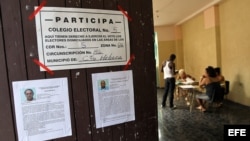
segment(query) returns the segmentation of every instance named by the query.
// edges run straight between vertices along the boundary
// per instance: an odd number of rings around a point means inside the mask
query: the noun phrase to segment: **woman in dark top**
[[[202,88],[206,88],[205,89],[206,92],[202,94],[198,95],[196,95],[197,101],[199,105],[197,108],[198,109],[202,111],[202,112],[206,111],[204,104],[206,104],[203,102],[210,100],[211,100],[213,91],[215,87],[220,87],[220,85],[216,76],[217,76],[215,71],[213,67],[209,66],[205,69],[205,73],[201,78],[199,82],[199,86]]]

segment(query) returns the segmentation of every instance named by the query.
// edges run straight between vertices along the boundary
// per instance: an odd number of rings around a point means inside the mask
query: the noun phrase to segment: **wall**
[[[217,58],[216,51],[217,53],[216,44],[216,40],[215,27],[207,28],[205,28],[204,22],[204,18],[203,13],[201,13],[188,21],[182,25],[183,37],[183,42],[184,62],[184,67],[187,73],[188,73],[196,78],[196,80],[199,80],[199,78],[204,72],[206,67],[210,65],[213,66],[217,66]]]
[[[174,31],[175,41],[175,52],[177,57],[175,62],[176,64],[176,69],[183,69],[184,67],[184,57],[183,46],[182,31],[181,26],[174,26],[175,32]]]
[[[175,28],[172,26],[159,26],[154,28],[157,33],[158,37],[158,63],[157,65],[158,67],[156,71],[157,71],[157,76],[159,79],[159,81],[157,87],[163,88],[165,83],[163,77],[163,73],[161,72],[160,71],[161,66],[163,61],[169,58],[170,54],[175,53],[176,53],[175,37],[174,32],[175,34]],[[178,59],[179,58],[175,59],[178,60]]]
[[[181,25],[182,29],[183,39],[184,68],[185,68],[187,72],[192,74],[197,80],[208,65],[221,67],[222,73],[226,79],[230,81],[230,92],[228,96],[229,100],[245,105],[250,106],[250,94],[246,92],[250,91],[250,88],[246,85],[250,83],[250,76],[248,72],[250,65],[249,67],[248,59],[250,59],[249,53],[250,39],[250,31],[249,29],[250,17],[248,13],[250,12],[249,8],[247,7],[250,3],[250,1],[246,0],[237,1],[233,0],[224,0],[217,6],[211,7]]]
[[[221,51],[222,69],[224,75],[225,75],[226,79],[230,80],[231,84],[230,93],[228,96],[229,99],[238,103],[250,106],[250,87],[246,86],[250,83],[250,75],[249,73],[250,67],[249,63],[250,57],[249,53],[250,49],[250,14],[249,16],[250,10],[248,6],[250,5],[250,0],[242,0],[238,1],[232,0],[224,0],[224,2],[220,4],[219,8],[220,20],[221,47]]]
[[[159,59],[158,57],[159,61],[159,70],[157,70],[159,73],[159,86],[157,87],[163,88],[165,83],[163,78],[163,74],[164,73],[160,72],[161,66],[163,61],[169,59],[170,54],[175,53],[175,46],[174,41],[162,41],[158,43],[158,49]]]
[[[38,5],[44,0],[1,0],[0,4],[0,79],[1,92],[0,105],[0,141],[17,141],[15,114],[13,97],[12,82],[15,81],[67,77],[68,79],[71,116],[71,120],[73,135],[68,137],[55,139],[52,141],[73,141],[77,140],[82,141],[143,141],[147,140],[154,141],[158,140],[157,104],[156,77],[155,78],[156,71],[154,53],[154,46],[153,37],[154,33],[153,26],[152,1],[136,0],[138,1],[118,0],[48,0],[45,6],[58,7],[71,7],[118,10],[117,5],[121,5],[128,13],[132,20],[129,24],[131,54],[135,54],[135,59],[132,63],[129,69],[133,70],[133,74],[135,102],[135,114],[136,120],[131,122],[124,123],[99,129],[95,129],[95,119],[91,75],[93,73],[115,71],[122,71],[124,66],[115,66],[94,68],[55,71],[55,74],[52,76],[40,71],[38,66],[31,60],[38,57],[37,43],[35,25],[35,21],[29,21],[28,16],[34,11],[33,7]],[[79,73],[78,77],[74,76]]]

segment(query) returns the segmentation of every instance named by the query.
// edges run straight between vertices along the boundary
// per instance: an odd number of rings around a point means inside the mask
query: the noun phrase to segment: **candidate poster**
[[[82,68],[124,65],[129,60],[130,52],[130,48],[128,24],[127,18],[121,11],[107,10],[94,9],[72,8],[47,7],[43,7],[40,12],[36,16],[36,26],[38,49],[39,57],[39,61],[47,66],[50,70],[58,70]],[[40,71],[44,71],[41,67]]]
[[[94,100],[95,117],[96,123],[96,128],[99,128],[108,126],[118,124],[135,120],[134,99],[133,79],[131,70],[126,71],[110,72],[92,74],[92,80]]]
[[[16,81],[12,83],[13,87],[14,103],[15,107],[16,123],[17,129],[18,141],[41,141],[48,140],[56,138],[64,137],[72,135],[71,121],[70,116],[69,99],[67,78],[57,78],[53,79],[34,80],[20,81]]]

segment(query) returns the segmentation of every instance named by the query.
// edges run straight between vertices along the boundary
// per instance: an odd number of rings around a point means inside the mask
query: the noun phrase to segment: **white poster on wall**
[[[131,70],[126,71],[110,72],[92,74],[92,80],[94,100],[94,104],[96,124],[96,128],[99,128],[108,126],[118,124],[135,120],[134,99],[133,79]]]
[[[71,136],[72,132],[70,114],[69,102],[68,87],[67,78],[57,78],[53,79],[33,80],[21,81],[17,81],[12,83],[13,87],[16,122],[17,127],[18,141],[41,141],[53,139],[62,137]]]
[[[72,8],[47,7],[43,7],[40,12],[36,16],[36,26],[38,49],[39,57],[39,61],[47,66],[50,70],[59,70],[80,68],[99,67],[108,66],[125,65],[129,59],[130,53],[130,48],[128,24],[127,18],[121,11],[107,10],[94,9]],[[41,67],[40,71],[44,71]]]

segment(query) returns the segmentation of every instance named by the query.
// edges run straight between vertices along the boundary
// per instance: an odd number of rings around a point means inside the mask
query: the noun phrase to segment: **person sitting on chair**
[[[176,78],[177,82],[177,86],[179,84],[190,84],[188,83],[192,84],[195,80],[195,78],[190,75],[186,73],[184,69],[180,69],[178,72],[177,79]],[[190,103],[188,95],[188,90],[182,90],[178,88],[176,90],[177,100],[180,95],[183,96],[185,96],[185,100],[187,101],[186,104],[189,105],[190,105]]]
[[[216,76],[218,80],[220,83],[224,83],[225,81],[225,77],[221,74],[221,70],[220,67],[216,67],[218,68],[215,68],[215,71],[217,76]]]
[[[194,78],[190,75],[186,73],[184,69],[180,69],[178,72],[177,81],[181,83],[182,82],[190,82],[191,83],[195,81],[195,78]]]
[[[205,101],[211,100],[212,99],[212,95],[211,91],[213,91],[211,86],[211,84],[214,84],[219,86],[220,87],[218,80],[216,76],[217,76],[215,71],[213,67],[212,66],[208,66],[205,70],[205,73],[201,78],[199,82],[199,86],[202,88],[206,87],[205,88],[205,91],[207,92],[197,95],[196,96],[197,101],[199,105],[198,107],[195,107],[203,112],[205,112],[206,111],[205,106]]]
[[[219,81],[221,86],[223,90],[224,91],[217,96],[216,97],[217,101],[217,105],[218,107],[222,106],[224,98],[225,86],[225,77],[221,74],[221,70],[220,67],[216,67],[218,68],[215,68],[216,76],[218,80]]]

